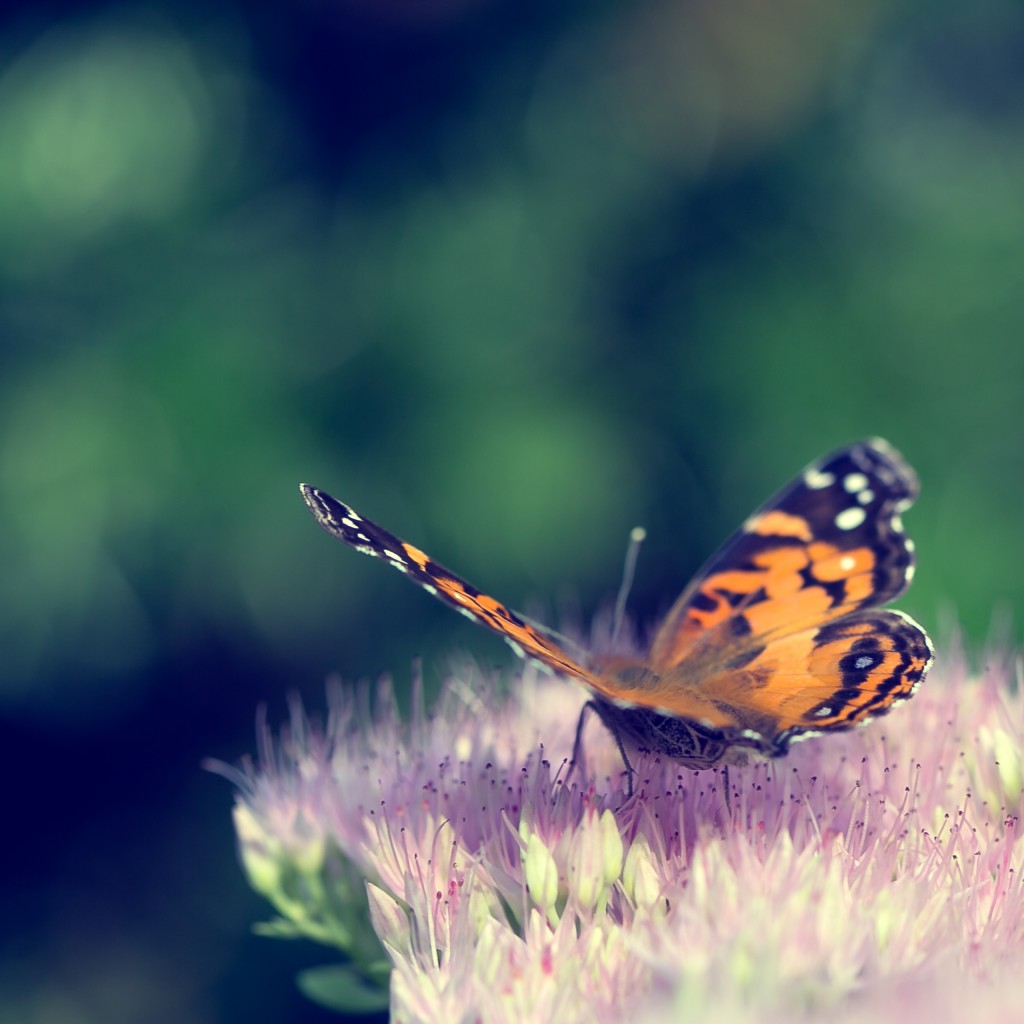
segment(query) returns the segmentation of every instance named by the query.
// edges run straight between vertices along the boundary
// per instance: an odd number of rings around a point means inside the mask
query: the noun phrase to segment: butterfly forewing
[[[313,516],[325,531],[361,552],[380,558],[407,575],[425,590],[471,619],[492,630],[506,640],[520,656],[533,658],[557,672],[591,684],[592,676],[555,644],[510,609],[430,558],[417,548],[400,539],[325,492],[302,483],[300,491]]]
[[[660,672],[686,661],[693,676],[708,677],[780,637],[796,634],[838,619],[858,609],[886,604],[904,591],[913,569],[913,548],[903,531],[900,515],[917,495],[917,477],[899,454],[886,443],[877,439],[850,446],[819,460],[749,518],[700,571],[669,612],[652,645],[651,662]]]

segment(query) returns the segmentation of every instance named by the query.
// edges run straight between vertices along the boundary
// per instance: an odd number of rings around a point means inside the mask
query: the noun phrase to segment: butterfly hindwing
[[[863,723],[887,712],[897,702],[911,697],[931,664],[933,653],[928,636],[913,620],[899,611],[866,608],[815,629],[771,641],[744,668],[704,680],[702,690],[745,731],[755,731],[779,754],[793,739],[821,732],[841,730]]]

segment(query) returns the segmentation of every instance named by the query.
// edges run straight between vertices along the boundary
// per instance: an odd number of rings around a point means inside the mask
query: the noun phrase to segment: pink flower
[[[637,756],[636,796],[628,801],[616,744],[594,721],[585,732],[587,775],[565,776],[582,695],[570,684],[526,670],[507,697],[471,667],[455,675],[430,716],[417,705],[408,724],[402,724],[386,687],[370,702],[333,689],[327,724],[316,728],[297,706],[277,742],[263,729],[259,764],[232,774],[239,787],[235,818],[245,870],[280,915],[271,932],[309,936],[345,952],[363,978],[388,979],[394,1021],[631,1021],[783,1021],[799,1014],[842,1022],[902,1021],[910,1011],[931,1020],[1018,1020],[1024,995],[1024,904],[1020,818],[1024,780],[1024,696],[1007,663],[996,659],[973,675],[961,654],[944,657],[913,701],[868,728],[800,743],[786,759],[751,767],[695,772],[653,756]]]

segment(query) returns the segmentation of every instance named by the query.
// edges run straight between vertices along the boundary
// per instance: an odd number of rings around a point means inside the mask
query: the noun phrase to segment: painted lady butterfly
[[[913,543],[905,536],[899,514],[917,497],[916,474],[885,441],[876,438],[846,447],[817,461],[748,519],[699,572],[661,622],[643,661],[607,656],[586,667],[510,609],[324,492],[303,484],[300,492],[320,526],[355,549],[385,560],[439,599],[504,637],[516,653],[582,683],[592,696],[586,707],[593,708],[615,737],[628,769],[623,740],[661,753],[693,769],[704,769],[719,763],[743,763],[748,753],[777,758],[796,740],[865,723],[912,695],[933,662],[933,648],[925,631],[903,612],[878,609],[904,591],[914,573]]]

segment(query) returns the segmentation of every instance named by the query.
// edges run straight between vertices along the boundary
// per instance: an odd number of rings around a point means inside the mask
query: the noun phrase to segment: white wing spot
[[[870,504],[875,499],[875,493],[870,488],[866,488],[857,493],[857,500],[864,505]]]
[[[847,493],[856,494],[868,488],[869,480],[863,473],[850,473],[845,476],[843,480],[843,486]]]
[[[834,713],[831,706],[822,706],[815,712],[815,716],[820,718],[831,717]]]
[[[812,467],[805,472],[804,477],[804,482],[807,487],[813,490],[819,490],[830,486],[835,483],[835,478],[834,474],[822,471]]]
[[[859,671],[870,667],[874,664],[874,658],[870,656],[861,656],[855,661],[855,666]]]
[[[370,540],[363,532],[358,532],[356,535],[358,540],[363,542],[368,545],[372,544]],[[376,549],[371,548],[372,551]]]
[[[526,658],[525,652],[521,645],[512,639],[506,638],[506,641],[508,645],[519,658]]]
[[[897,514],[895,514],[891,517],[890,524],[894,532],[899,533],[904,533],[904,528],[901,517]]]
[[[789,743],[794,743],[801,742],[807,739],[821,736],[824,733],[814,730],[807,730],[801,729],[800,731],[795,733],[791,736],[787,737]]]
[[[849,555],[841,557],[839,564],[842,571],[849,572],[856,566],[856,559]]]
[[[478,618],[471,612],[468,609],[459,607],[457,611],[471,621],[476,622]]]
[[[406,563],[405,559],[397,553],[385,548],[382,553],[396,565],[404,566]]]
[[[436,588],[429,584],[421,583],[420,585],[425,592],[431,595],[436,596],[438,592]]]
[[[864,509],[856,506],[852,506],[843,510],[837,514],[834,521],[837,528],[845,531],[855,529],[863,524],[866,518],[866,513]]]

